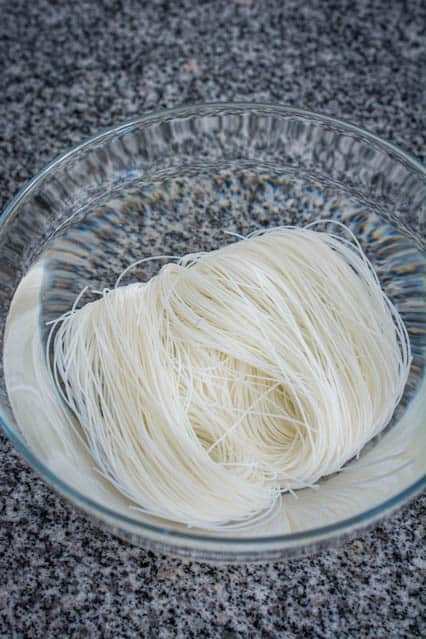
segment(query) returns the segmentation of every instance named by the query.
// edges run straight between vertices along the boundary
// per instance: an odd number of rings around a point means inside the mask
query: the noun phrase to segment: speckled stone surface
[[[0,126],[0,207],[46,162],[88,134],[154,108],[211,100],[266,100],[300,106],[352,121],[378,133],[419,158],[425,159],[424,80],[426,6],[419,0],[321,2],[233,0],[218,2],[58,2],[15,0],[0,0]],[[422,591],[425,562],[424,542],[425,496],[356,540],[305,559],[260,566],[214,567],[171,560],[127,545],[99,531],[46,487],[24,463],[2,434],[0,438],[0,636],[45,638],[196,637],[238,638],[243,637],[358,637],[393,638],[426,636]]]

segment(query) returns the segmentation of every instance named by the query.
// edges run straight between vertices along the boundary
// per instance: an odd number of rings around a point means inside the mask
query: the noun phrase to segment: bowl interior
[[[181,110],[148,117],[103,134],[72,151],[43,172],[10,206],[0,227],[0,336],[3,355],[0,376],[1,417],[7,432],[33,465],[58,489],[119,532],[137,541],[190,548],[194,554],[216,550],[233,552],[233,543],[248,543],[250,555],[272,547],[279,553],[324,536],[335,536],[367,522],[420,482],[425,470],[425,407],[424,376],[426,346],[425,187],[424,171],[398,151],[363,132],[327,118],[284,108],[226,105]],[[59,400],[54,391],[47,397],[39,392],[40,380],[47,374],[45,354],[48,323],[71,308],[83,287],[89,287],[80,304],[96,298],[96,290],[113,286],[119,274],[134,261],[153,256],[172,256],[214,249],[256,229],[286,224],[303,225],[317,219],[341,221],[353,230],[378,273],[382,286],[400,311],[409,332],[414,358],[406,391],[390,425],[341,472],[320,482],[319,489],[305,489],[285,496],[274,518],[235,532],[218,534],[192,529],[140,513],[95,472],[92,460],[83,454],[77,442],[63,441],[52,426]],[[131,269],[121,283],[149,279],[165,261],[153,259]]]

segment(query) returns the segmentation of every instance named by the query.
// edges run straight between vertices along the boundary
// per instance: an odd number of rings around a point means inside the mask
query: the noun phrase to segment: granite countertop
[[[0,69],[3,89],[0,94],[0,208],[44,163],[85,136],[146,111],[172,105],[217,100],[266,100],[304,107],[352,121],[375,132],[419,158],[425,159],[424,80],[426,7],[421,0],[334,1],[267,0],[173,1],[106,0],[63,3],[52,1],[0,0]],[[0,440],[0,637],[62,638],[181,637],[248,637],[393,638],[426,636],[421,620],[422,568],[426,567],[423,541],[426,498],[422,497],[355,540],[305,559],[262,565],[218,567],[175,560],[132,547],[100,531],[50,490],[24,463],[3,434]]]

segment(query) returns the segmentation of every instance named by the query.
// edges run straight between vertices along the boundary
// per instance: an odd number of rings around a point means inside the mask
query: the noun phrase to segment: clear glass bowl
[[[415,496],[425,486],[425,436],[426,272],[425,267],[426,171],[412,158],[375,136],[341,121],[296,109],[262,104],[214,104],[168,110],[129,122],[89,139],[48,165],[15,197],[2,216],[0,228],[0,333],[2,360],[0,371],[0,420],[7,435],[30,465],[54,488],[112,532],[132,542],[155,549],[197,559],[231,561],[268,560],[308,551],[357,532]],[[49,415],[55,409],[48,398],[38,396],[35,382],[47,363],[41,356],[36,366],[29,353],[35,342],[46,343],[46,323],[71,307],[82,287],[101,288],[112,284],[125,266],[142,257],[213,249],[231,240],[224,231],[241,233],[278,224],[303,224],[319,217],[343,221],[353,229],[376,268],[386,292],[398,306],[409,331],[414,357],[408,388],[390,426],[341,472],[322,481],[318,490],[307,489],[284,497],[283,513],[271,523],[220,535],[178,525],[135,512],[124,499],[87,478],[93,471],[90,460],[83,460],[81,469],[72,466],[49,429]],[[133,270],[127,280],[150,277],[159,265],[149,261],[143,268]]]

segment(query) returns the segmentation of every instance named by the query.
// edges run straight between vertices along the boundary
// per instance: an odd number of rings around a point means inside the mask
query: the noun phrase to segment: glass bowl
[[[13,199],[2,216],[0,227],[0,333],[2,360],[0,371],[0,419],[5,432],[29,464],[56,490],[113,533],[142,546],[194,559],[227,561],[270,560],[303,553],[356,533],[414,497],[425,485],[425,432],[426,274],[425,263],[426,185],[425,169],[406,154],[372,134],[338,120],[296,109],[265,104],[209,104],[168,110],[131,121],[92,137],[49,164]],[[318,218],[341,220],[355,232],[378,274],[384,289],[399,309],[409,332],[414,359],[406,391],[390,425],[340,472],[320,482],[318,490],[306,489],[284,496],[282,512],[269,523],[253,525],[241,531],[217,534],[187,527],[139,513],[109,486],[97,480],[90,460],[82,457],[77,468],[52,431],[50,419],[55,409],[55,398],[39,395],[36,382],[47,371],[42,347],[46,339],[46,323],[69,309],[86,284],[92,289],[109,287],[126,267],[139,258],[213,249],[230,241],[229,233],[246,234],[254,229],[283,224],[304,224]],[[152,276],[159,264],[150,261],[131,271],[122,283]]]

